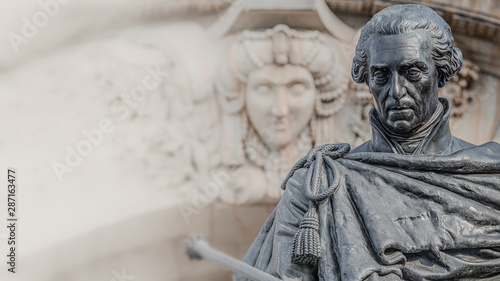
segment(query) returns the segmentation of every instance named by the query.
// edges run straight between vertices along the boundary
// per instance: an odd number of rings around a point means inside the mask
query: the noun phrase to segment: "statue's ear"
[[[463,56],[461,50],[457,47],[453,47],[452,54],[451,52],[451,57],[447,62],[448,66],[444,69],[442,69],[444,73],[439,73],[439,87],[443,87],[445,84],[452,76],[457,74],[461,69],[463,65]]]
[[[438,82],[438,86],[439,88],[444,87],[446,83],[446,82],[450,79],[442,75],[441,75],[437,78],[439,79]]]
[[[351,71],[351,76],[354,81],[359,84],[367,82],[366,75],[367,75],[367,71],[366,67],[362,65],[358,62],[354,61],[352,64]]]

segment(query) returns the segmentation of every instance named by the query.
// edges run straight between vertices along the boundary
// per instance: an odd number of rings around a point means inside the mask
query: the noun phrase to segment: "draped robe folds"
[[[305,196],[305,184],[307,169],[313,169],[314,165],[296,170],[287,183],[285,193],[274,211],[268,219],[244,260],[248,264],[284,280],[322,280],[327,281],[344,280],[348,281],[375,280],[500,280],[500,144],[492,142],[479,146],[462,149],[448,155],[400,155],[392,153],[368,152],[352,152],[341,158],[334,160],[341,180],[336,193],[318,205],[321,256],[317,266],[296,265],[291,262],[292,246],[301,221],[310,206]],[[321,189],[325,190],[333,180],[334,174],[325,165],[325,172],[322,177]],[[236,281],[248,280],[235,274]]]

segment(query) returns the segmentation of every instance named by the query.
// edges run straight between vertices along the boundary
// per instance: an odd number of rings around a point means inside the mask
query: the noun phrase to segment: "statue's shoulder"
[[[480,145],[474,145],[459,139],[459,140],[463,142],[459,144],[464,146],[463,147],[462,149],[457,149],[460,151],[476,154],[477,153],[481,154],[496,155],[500,160],[500,143],[499,143],[495,141],[490,141]],[[458,143],[457,141],[457,145],[458,147]]]
[[[331,169],[331,159],[336,159],[344,157],[350,150],[350,145],[346,143],[340,143],[338,144],[325,144],[314,147],[307,155],[299,160],[294,166],[285,178],[281,186],[281,188],[287,191],[292,189],[304,192],[304,187],[306,190],[311,183],[311,179],[317,177],[322,177],[328,167]],[[315,183],[318,180],[314,180]]]
[[[477,147],[477,146],[473,144],[459,138],[455,137],[453,137],[450,147],[446,153],[444,154],[450,154],[466,149]]]
[[[371,144],[371,140],[369,140],[364,143],[351,150],[350,153],[367,152],[373,152],[372,146]]]

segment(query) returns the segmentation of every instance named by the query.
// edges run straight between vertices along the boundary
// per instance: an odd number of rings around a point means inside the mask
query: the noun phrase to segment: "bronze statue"
[[[243,261],[282,280],[357,280],[497,280],[500,276],[500,145],[492,142],[476,146],[452,136],[449,127],[450,103],[445,99],[438,98],[438,87],[443,87],[448,79],[459,71],[463,61],[461,51],[455,46],[449,25],[431,9],[420,5],[400,5],[386,8],[374,16],[363,29],[357,46],[351,73],[356,83],[367,83],[376,103],[371,112],[372,139],[351,151],[347,144],[325,145],[315,148],[295,165],[281,186],[285,191],[281,200],[265,224]],[[249,280],[236,274],[234,280]]]

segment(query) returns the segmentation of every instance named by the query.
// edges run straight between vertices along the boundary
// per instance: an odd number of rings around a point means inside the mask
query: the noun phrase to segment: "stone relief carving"
[[[480,68],[469,60],[464,60],[464,64],[462,70],[456,76],[452,77],[445,87],[441,88],[440,95],[448,99],[452,102],[452,108],[451,117],[460,118],[463,116],[469,106],[475,103],[478,97],[477,92],[473,90],[475,83],[479,78]]]
[[[242,32],[237,42],[232,45],[216,79],[216,87],[219,101],[222,109],[224,157],[222,161],[224,166],[233,169],[235,176],[222,196],[222,200],[233,203],[256,202],[266,198],[274,201],[281,197],[280,183],[297,159],[316,145],[334,141],[334,117],[344,103],[349,79],[343,70],[346,65],[338,53],[334,38],[316,31],[301,31],[292,29],[285,25],[278,25],[273,28],[262,31],[249,30]]]
[[[371,134],[371,129],[369,121],[369,111],[374,105],[373,97],[369,91],[367,84],[357,84],[353,82],[350,85],[350,93],[354,96],[355,100],[355,109],[357,114],[353,120],[351,125],[353,137],[353,145],[357,146],[361,144],[370,138]]]
[[[162,34],[172,38],[178,38],[179,34],[176,30],[156,30],[142,31],[139,37],[135,31],[123,32],[103,43],[105,56],[108,61],[101,62],[103,72],[98,75],[102,81],[100,91],[110,97],[108,103],[109,116],[116,118],[117,131],[110,137],[115,145],[123,146],[128,155],[119,155],[121,164],[131,171],[139,163],[144,167],[142,171],[151,183],[150,188],[158,189],[165,188],[174,190],[172,197],[179,195],[183,198],[191,198],[198,187],[210,181],[209,171],[215,165],[209,161],[216,152],[212,151],[214,135],[213,131],[218,121],[213,111],[210,91],[200,83],[206,82],[193,69],[202,63],[196,56],[204,56],[201,52],[187,56],[188,47],[181,51],[177,45],[182,45],[182,41],[175,43],[171,41],[156,41],[157,35]],[[189,25],[183,28],[193,34],[202,33],[196,26]],[[204,45],[190,47],[196,51],[201,50]],[[143,90],[145,78],[151,86]],[[150,73],[155,73],[153,79],[147,79]]]
[[[439,92],[440,96],[446,98],[451,101],[452,107],[450,115],[451,128],[459,124],[460,120],[468,109],[472,108],[479,97],[479,91],[476,90],[480,76],[480,68],[469,60],[464,60],[463,66],[460,72],[454,76],[447,82],[445,87],[441,88]],[[354,96],[358,114],[352,124],[352,133],[354,136],[354,145],[359,145],[371,137],[371,127],[369,121],[369,111],[374,105],[373,98],[366,84],[360,84],[350,83],[350,93]]]

